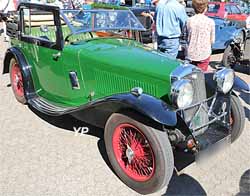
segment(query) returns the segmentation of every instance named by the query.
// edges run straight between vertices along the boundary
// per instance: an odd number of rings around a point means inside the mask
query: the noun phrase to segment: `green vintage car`
[[[7,30],[11,38],[11,46],[7,51],[5,56],[3,73],[10,73],[10,78],[13,91],[17,101],[30,106],[48,115],[55,116],[59,115],[70,114],[79,119],[104,128],[104,137],[107,153],[113,169],[123,182],[136,191],[143,194],[151,193],[167,186],[172,176],[174,168],[182,169],[177,163],[187,155],[193,157],[231,138],[233,143],[240,135],[244,126],[244,112],[239,99],[232,89],[234,81],[234,72],[230,69],[225,68],[213,73],[204,73],[195,66],[173,59],[145,46],[136,40],[144,28],[131,11],[124,9],[61,10],[57,7],[37,4],[21,3],[16,14],[8,17]]]

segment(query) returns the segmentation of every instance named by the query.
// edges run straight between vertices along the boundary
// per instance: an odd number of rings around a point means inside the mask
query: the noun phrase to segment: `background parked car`
[[[217,17],[230,19],[234,20],[245,21],[247,17],[247,15],[243,13],[242,12],[240,8],[236,3],[220,2],[209,2],[207,14],[206,12],[207,17],[208,16],[213,16]]]
[[[216,51],[221,50],[224,52],[222,62],[223,65],[227,67],[231,67],[233,68],[236,64],[240,64],[242,62],[246,60],[245,57],[245,53],[246,43],[248,35],[248,33],[247,29],[242,27],[238,22],[239,21],[232,21],[218,18],[214,18],[214,19],[216,26],[216,37],[215,42],[212,47],[213,51],[214,52],[218,52]]]

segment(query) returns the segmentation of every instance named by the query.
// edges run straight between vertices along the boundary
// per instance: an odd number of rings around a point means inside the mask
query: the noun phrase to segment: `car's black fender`
[[[12,48],[7,49],[4,60],[3,73],[3,74],[8,73],[9,73],[9,65],[11,58],[13,58],[14,57],[17,61],[21,69],[24,80],[23,82],[24,86],[25,96],[26,100],[28,100],[34,97],[34,87],[31,72],[30,67],[27,62],[24,56],[20,50],[21,49],[19,49],[15,47],[10,47]]]
[[[81,120],[86,122],[93,123],[100,127],[104,127],[107,120],[112,113],[123,113],[127,111],[131,111],[136,112],[148,118],[151,122],[155,122],[159,125],[163,125],[167,127],[175,127],[178,122],[178,117],[176,111],[172,107],[168,105],[163,101],[152,96],[144,93],[138,96],[131,93],[121,93],[123,94],[118,94],[107,97],[99,100],[93,101],[88,104],[83,108],[79,108],[71,113],[72,115]],[[147,123],[146,121],[142,123]]]
[[[216,82],[213,78],[214,74],[213,72],[207,72],[209,73],[205,73],[205,77],[206,85],[207,96],[209,97],[215,94],[216,90],[217,90],[217,86]],[[234,84],[232,90],[232,94],[238,97],[238,95],[234,92],[242,90],[248,92],[250,91],[249,85],[243,80],[240,77],[236,76],[235,76],[234,80]]]

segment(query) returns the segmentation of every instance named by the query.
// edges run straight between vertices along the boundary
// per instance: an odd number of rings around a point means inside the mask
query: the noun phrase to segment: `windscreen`
[[[94,31],[111,30],[134,30],[143,31],[145,30],[143,26],[134,15],[130,10],[63,10],[62,12],[64,19],[69,26],[73,33],[88,32]]]
[[[219,11],[220,5],[218,4],[210,4],[209,3],[207,12],[210,13],[217,13]]]

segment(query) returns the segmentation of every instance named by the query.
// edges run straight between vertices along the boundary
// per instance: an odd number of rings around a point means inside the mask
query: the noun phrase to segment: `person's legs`
[[[179,46],[180,42],[179,44],[179,38],[171,39],[161,38],[161,36],[158,40],[158,50],[159,50],[164,53],[168,54],[175,58],[177,57]]]

